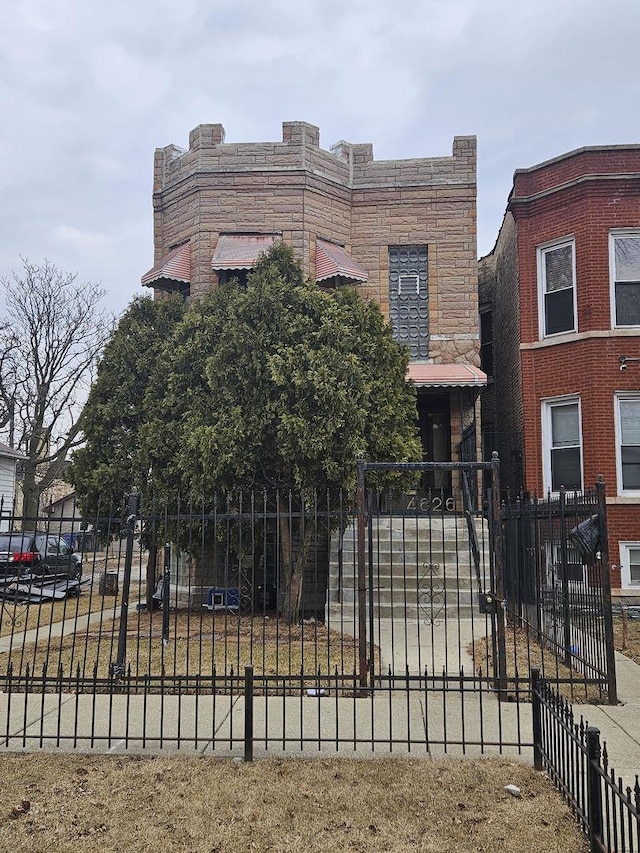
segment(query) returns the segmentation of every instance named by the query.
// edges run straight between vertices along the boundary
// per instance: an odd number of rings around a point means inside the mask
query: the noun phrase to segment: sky
[[[139,279],[153,264],[152,215],[152,172],[154,148],[175,144],[187,148],[190,130],[202,123],[223,123],[227,142],[280,141],[282,121],[307,121],[320,126],[320,145],[326,149],[339,140],[373,143],[376,160],[450,155],[454,135],[476,134],[478,141],[478,256],[490,252],[499,229],[515,171],[585,145],[640,143],[640,0],[258,0],[36,0],[23,0],[4,9],[0,40],[0,278],[20,271],[21,255],[37,263],[46,258],[83,280],[99,281],[106,291],[106,306],[117,315],[142,288]]]

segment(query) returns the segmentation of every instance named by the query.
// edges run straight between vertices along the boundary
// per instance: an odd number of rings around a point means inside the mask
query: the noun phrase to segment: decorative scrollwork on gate
[[[439,625],[445,608],[446,600],[446,594],[444,580],[440,574],[440,566],[436,563],[425,565],[426,571],[420,579],[418,585],[418,602],[420,610],[424,615],[426,624]]]
[[[253,610],[253,604],[254,592],[249,571],[246,566],[240,564],[238,567],[238,584],[240,604],[240,609],[244,612]]]
[[[14,630],[22,627],[24,619],[28,611],[28,605],[19,608],[15,605],[12,613],[9,608],[4,602],[0,602],[0,623]]]

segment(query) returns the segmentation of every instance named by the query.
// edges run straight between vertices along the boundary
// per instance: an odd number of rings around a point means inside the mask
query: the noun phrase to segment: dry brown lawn
[[[520,676],[527,677],[531,668],[536,667],[550,676],[565,679],[574,678],[575,684],[558,684],[558,692],[572,702],[578,704],[596,704],[607,701],[606,693],[600,691],[593,685],[585,686],[580,683],[581,675],[578,671],[570,669],[557,659],[551,651],[540,646],[522,629],[507,628],[506,635],[507,669],[507,677],[514,677],[517,669]],[[614,648],[640,665],[640,620],[632,619],[623,620],[622,616],[613,616]],[[481,638],[469,647],[469,653],[473,656],[475,668],[481,667],[486,670],[490,647],[490,638]]]
[[[218,674],[243,673],[245,665],[252,664],[256,675],[319,674],[331,677],[337,668],[340,675],[352,676],[358,667],[357,641],[316,623],[310,625],[290,626],[280,620],[263,620],[262,616],[251,617],[204,611],[200,613],[176,612],[171,613],[168,645],[162,643],[162,616],[160,612],[130,614],[127,625],[127,661],[133,675],[212,674],[215,670]],[[47,636],[35,643],[25,645],[19,656],[22,668],[28,663],[33,671],[40,672],[46,661],[57,669],[61,664],[64,673],[75,675],[77,665],[89,676],[97,665],[97,677],[106,678],[117,649],[119,618],[108,619],[102,624],[91,625],[88,629],[61,638]]]
[[[584,685],[581,673],[566,666],[549,650],[539,645],[530,637],[525,629],[514,629],[510,627],[506,632],[505,642],[506,650],[506,674],[508,678],[518,677],[528,679],[531,668],[537,668],[550,679],[573,679],[568,683],[558,683],[557,692],[575,704],[598,704],[607,701],[606,693],[600,690],[594,685]],[[474,668],[482,667],[483,672],[487,672],[487,662],[490,658],[491,638],[485,637],[477,640],[467,649],[474,660]],[[494,676],[493,668],[489,667],[489,675]]]
[[[109,606],[109,600],[97,595],[90,596],[82,592],[78,597],[70,597],[57,602],[31,603],[11,602],[7,600],[3,600],[3,608],[0,617],[0,638],[10,635],[12,631],[21,632],[42,627],[97,611]]]
[[[19,853],[47,851],[93,851],[127,853],[182,851],[213,853],[232,851],[388,851],[394,853],[410,851],[512,853],[535,849],[551,853],[586,853],[588,846],[574,819],[545,776],[524,765],[503,760],[313,759],[264,760],[251,764],[207,758],[92,757],[54,754],[20,755],[0,755],[0,771],[3,781],[0,799],[0,849]],[[505,792],[506,784],[515,784],[522,790],[519,799]]]
[[[617,651],[621,652],[635,662],[640,665],[640,619],[628,619],[624,620],[621,616],[616,616],[613,621],[614,623],[614,644]]]

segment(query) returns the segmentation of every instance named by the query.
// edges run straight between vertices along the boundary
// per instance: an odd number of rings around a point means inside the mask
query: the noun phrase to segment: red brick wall
[[[514,176],[514,197],[528,196],[555,188],[562,184],[589,176],[607,174],[612,175],[640,173],[640,145],[622,145],[616,146],[594,147],[579,149],[528,169],[517,170]]]
[[[509,210],[515,218],[517,233],[518,270],[501,289],[520,293],[519,310],[520,365],[522,388],[525,488],[542,494],[543,488],[542,429],[541,400],[575,393],[581,399],[584,486],[592,487],[600,473],[605,478],[608,501],[610,558],[615,567],[620,563],[619,541],[640,541],[640,502],[617,495],[614,405],[616,391],[640,391],[640,363],[620,372],[619,356],[640,357],[640,336],[632,329],[612,329],[610,288],[609,233],[614,228],[640,228],[640,146],[584,149],[530,169],[516,172]],[[537,246],[567,237],[575,240],[578,333],[540,340],[538,313]],[[614,585],[620,586],[620,573],[616,568],[612,575]],[[504,423],[513,420],[513,413],[505,412]],[[497,352],[501,345],[495,334]]]

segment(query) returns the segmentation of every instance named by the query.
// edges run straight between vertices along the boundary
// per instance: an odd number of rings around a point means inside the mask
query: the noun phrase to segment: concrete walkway
[[[319,696],[254,697],[254,754],[307,755],[330,754],[361,755],[409,754],[445,754],[456,754],[479,755],[500,753],[532,762],[532,749],[517,746],[532,742],[531,705],[499,702],[491,691],[462,690],[458,692],[388,691],[383,687],[365,699],[330,694]],[[241,757],[244,751],[245,706],[243,696],[110,695],[98,692],[94,694],[0,694],[0,749],[29,750],[43,747],[104,752],[151,752],[179,750]],[[375,630],[384,668],[390,665],[397,674],[409,667],[410,672],[457,673],[462,667],[468,677],[474,673],[467,647],[479,629],[469,620],[453,620],[432,627],[380,619]],[[628,785],[633,785],[640,770],[640,667],[622,655],[616,654],[619,706],[573,705],[576,719],[598,727],[607,746],[609,763]],[[99,612],[54,625],[57,636],[106,617]],[[26,632],[22,640],[34,642],[36,632]],[[0,640],[0,653],[4,651],[8,638]]]
[[[574,705],[574,712],[578,721],[581,716],[590,725],[600,729],[601,739],[606,742],[609,764],[623,780],[624,785],[634,787],[636,774],[640,776],[640,666],[616,651],[616,670],[619,704],[615,706],[603,705]]]
[[[87,614],[75,616],[75,614],[64,620],[56,622],[43,624],[36,628],[21,632],[10,633],[0,638],[0,655],[20,648],[24,645],[35,644],[41,641],[47,643],[50,638],[57,638],[85,631],[89,625],[102,624],[113,621],[116,615],[113,610],[104,609],[93,611]]]
[[[389,666],[394,674],[403,675],[407,669],[416,676],[426,670],[430,674],[440,674],[444,671],[449,674],[459,674],[462,669],[466,675],[473,675],[473,660],[469,651],[474,640],[491,632],[484,619],[449,619],[440,619],[431,625],[419,619],[411,620],[377,619],[374,623],[374,643],[380,650],[383,673]]]
[[[518,732],[521,742],[531,742],[531,721],[527,706],[497,702],[490,692],[469,692],[464,695],[422,694],[415,690],[395,694],[382,690],[366,698],[319,696],[254,697],[253,707],[253,755],[308,756],[328,755],[369,756],[400,755],[507,755],[531,763],[532,749],[518,747]],[[104,753],[198,752],[238,758],[244,754],[246,713],[244,696],[236,696],[69,694],[11,694],[0,694],[0,750],[34,751],[42,748]]]
[[[379,620],[376,629],[376,639],[381,651],[384,666],[390,665],[395,673],[402,673],[406,664],[413,673],[424,671],[425,665],[429,672],[437,674],[445,670],[451,674],[463,669],[466,675],[473,674],[473,662],[468,650],[474,638],[489,632],[481,620],[450,620],[430,627],[416,623],[407,626],[402,622],[394,624],[393,620]],[[636,775],[640,776],[640,666],[620,653],[616,653],[616,670],[619,704],[615,706],[601,705],[573,704],[575,718],[578,723],[581,717],[587,724],[599,728],[602,742],[606,742],[609,764],[623,780],[624,785],[634,787]],[[505,737],[516,740],[518,732],[512,727],[520,723],[522,732],[530,738],[530,705],[522,705],[520,720],[506,714],[502,721]]]

